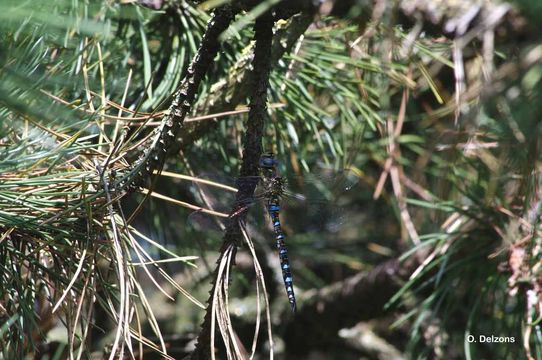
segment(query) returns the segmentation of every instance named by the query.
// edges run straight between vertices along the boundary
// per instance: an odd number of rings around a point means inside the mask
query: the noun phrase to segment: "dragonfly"
[[[234,218],[236,214],[257,202],[257,200],[264,200],[266,211],[269,216],[275,239],[275,245],[278,252],[283,283],[290,306],[293,313],[297,311],[297,303],[294,289],[292,272],[286,244],[286,236],[282,224],[280,216],[283,204],[300,203],[310,203],[318,208],[328,203],[328,196],[306,196],[291,189],[301,180],[295,177],[287,178],[280,175],[278,161],[273,153],[267,152],[262,155],[259,161],[260,175],[256,177],[241,177],[236,180],[237,187],[242,186],[243,182],[248,181],[254,183],[254,181],[259,182],[259,189],[253,198],[248,200],[242,205],[242,209],[230,216]],[[335,188],[334,191],[346,192],[351,190],[357,183],[359,179],[352,171],[343,171],[339,174],[323,176],[316,176],[311,187],[321,187],[318,191],[324,193],[331,188]],[[200,212],[196,212],[191,215],[191,223],[200,223],[202,228],[213,227],[212,223],[216,222],[216,218],[209,220],[208,215]],[[329,214],[325,214],[323,221],[319,221],[320,225],[330,221]],[[208,219],[202,221],[202,218]]]
[[[276,247],[278,251],[283,280],[288,299],[293,313],[296,313],[297,305],[293,285],[293,279],[290,267],[287,248],[285,242],[285,236],[281,224],[279,215],[281,199],[285,191],[285,180],[278,174],[277,167],[278,163],[273,153],[262,154],[259,163],[262,175],[262,179],[267,208],[274,231],[276,242]]]

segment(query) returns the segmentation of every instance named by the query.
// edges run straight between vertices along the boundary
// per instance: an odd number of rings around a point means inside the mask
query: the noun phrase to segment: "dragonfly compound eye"
[[[259,163],[260,167],[271,169],[269,168],[274,168],[278,163],[273,154],[272,153],[268,153],[261,156]]]

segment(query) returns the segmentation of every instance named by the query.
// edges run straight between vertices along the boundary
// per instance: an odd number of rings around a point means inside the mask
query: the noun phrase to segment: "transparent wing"
[[[354,171],[349,170],[335,171],[328,169],[320,169],[319,171],[301,176],[285,176],[287,185],[285,193],[285,197],[300,201],[315,202],[326,202],[333,201],[350,192],[356,187],[359,182],[359,178]]]
[[[225,228],[225,220],[228,219],[221,216],[203,212],[201,211],[193,211],[188,217],[188,223],[191,227],[200,232],[210,231],[217,232],[222,232]]]
[[[286,185],[281,203],[282,211],[295,220],[295,226],[299,231],[308,232],[317,231],[336,232],[348,219],[341,207],[355,190],[359,182],[359,178],[354,171],[347,170],[339,171],[333,171],[329,169],[322,169],[311,174],[289,176],[281,174],[286,180]],[[221,231],[234,203],[237,188],[259,182],[260,177],[243,177],[235,179],[214,174],[205,174],[192,183],[191,190],[198,203],[204,210],[196,211],[189,216],[189,223],[198,230],[206,230]],[[241,206],[248,207],[261,203],[266,196],[266,190],[259,184],[253,197],[245,200]],[[293,223],[285,219],[286,224]]]
[[[188,224],[199,231],[223,231],[232,205],[235,199],[237,189],[231,179],[210,174],[204,174],[191,182],[189,190],[196,200],[197,204],[201,209],[195,211],[188,216]]]
[[[296,226],[302,231],[319,231],[336,232],[342,223],[348,220],[342,208],[343,205],[355,190],[359,182],[359,178],[354,171],[346,170],[337,172],[327,169],[322,169],[318,172],[302,175],[288,176],[280,175],[287,180],[281,203],[282,211],[295,219]],[[265,198],[265,190],[260,187],[256,192],[255,199]],[[237,182],[242,184],[245,179],[240,177]],[[284,221],[289,224],[288,219]]]
[[[236,201],[236,195],[238,187],[259,182],[260,177],[246,177],[239,181],[233,178],[214,174],[203,174],[191,183],[190,190],[197,202],[197,206],[201,206],[201,210],[197,210],[190,214],[188,218],[188,223],[194,228],[199,231],[223,231],[230,214]],[[243,201],[239,206],[245,208],[251,207],[255,204],[260,202],[263,197],[262,191],[257,189],[255,195]]]

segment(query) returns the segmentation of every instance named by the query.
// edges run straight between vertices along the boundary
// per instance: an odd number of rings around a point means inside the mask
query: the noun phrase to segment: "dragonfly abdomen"
[[[276,246],[279,253],[280,265],[281,267],[284,285],[286,290],[289,302],[294,313],[296,310],[296,301],[293,286],[293,280],[291,272],[287,250],[284,240],[285,236],[282,230],[279,215],[280,209],[279,198],[273,196],[268,202],[268,209],[273,226],[276,239]]]

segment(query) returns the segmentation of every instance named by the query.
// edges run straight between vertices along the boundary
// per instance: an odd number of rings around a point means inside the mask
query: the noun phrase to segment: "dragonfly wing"
[[[285,191],[282,203],[285,213],[289,213],[296,220],[294,225],[298,231],[305,232],[322,232],[335,233],[339,231],[341,227],[348,219],[348,217],[344,210],[344,203],[350,200],[359,180],[355,173],[351,171],[334,172],[327,170],[322,173],[314,174],[309,174],[302,177],[288,178],[287,187]]]
[[[226,218],[219,216],[200,211],[193,211],[188,217],[188,224],[193,228],[198,231],[205,231],[222,232],[225,228],[225,222]]]
[[[199,231],[209,230],[214,231],[222,231],[224,228],[224,224],[229,215],[229,208],[235,199],[236,189],[231,179],[205,174],[205,175],[194,179],[190,187],[190,191],[196,200],[197,204],[200,208],[189,215],[188,220],[189,225]]]
[[[265,196],[260,189],[255,190],[255,195],[240,201],[236,198],[238,188],[242,188],[248,186],[252,188],[257,187],[261,177],[252,176],[240,178],[236,180],[232,178],[210,174],[206,174],[192,182],[191,191],[196,199],[201,209],[194,212],[189,216],[188,221],[191,226],[198,230],[203,231],[211,230],[214,231],[223,231],[225,224],[228,220],[229,216],[233,216],[252,206]],[[231,213],[235,206],[238,212]]]
[[[287,196],[297,198],[303,201],[320,202],[332,201],[336,198],[352,191],[356,187],[359,182],[359,177],[355,172],[350,170],[334,171],[327,169],[322,169],[309,174],[299,176],[287,177]]]

